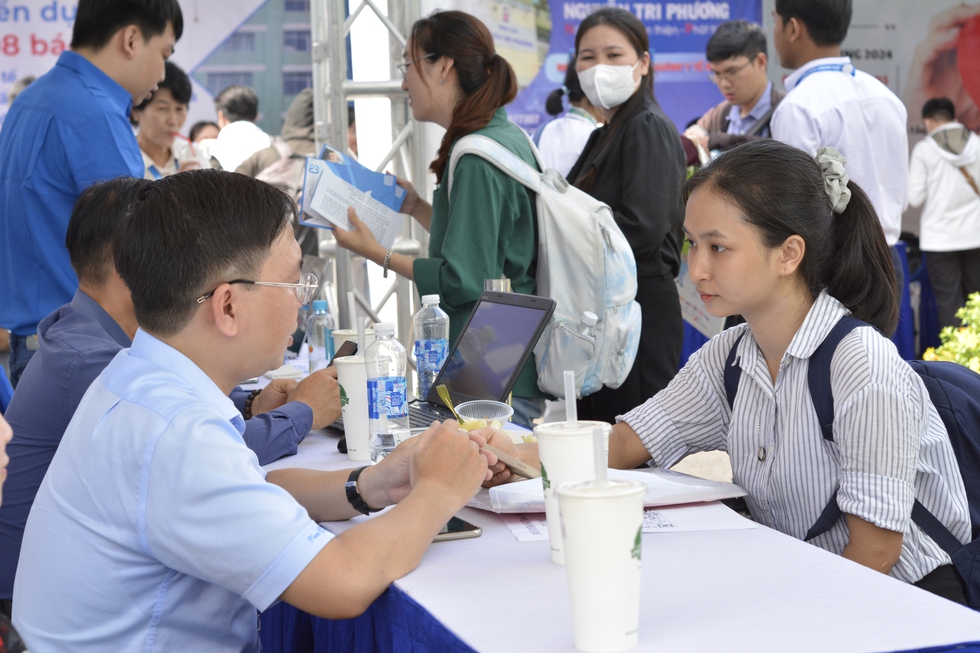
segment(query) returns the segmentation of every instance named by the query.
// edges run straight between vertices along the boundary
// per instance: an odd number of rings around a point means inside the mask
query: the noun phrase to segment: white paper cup
[[[598,426],[603,428],[607,442],[611,427],[608,423],[593,421],[572,422],[555,422],[536,426],[533,431],[537,438],[543,485],[552,561],[558,564],[565,564],[562,549],[561,526],[556,489],[562,483],[573,481],[595,480],[593,429]]]
[[[335,364],[337,369],[348,456],[349,460],[362,461],[370,459],[369,451],[367,387],[367,373],[363,356],[355,355],[336,359]]]
[[[357,330],[353,329],[335,330],[332,331],[332,336],[334,343],[334,352],[339,351],[341,345],[346,341],[357,342]],[[375,340],[374,328],[365,328],[365,349]],[[363,355],[364,352],[358,352]]]
[[[601,485],[594,481],[563,483],[557,490],[561,513],[566,571],[571,607],[575,648],[586,653],[609,653],[628,650],[638,645],[643,509],[646,487],[640,482],[623,480]]]

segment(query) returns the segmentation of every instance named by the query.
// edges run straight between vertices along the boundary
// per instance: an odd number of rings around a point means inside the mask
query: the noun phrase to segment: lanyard
[[[842,72],[846,73],[853,77],[856,75],[856,70],[852,64],[849,63],[845,64],[825,64],[817,66],[808,70],[797,80],[796,85],[798,86],[805,78],[814,73],[827,71]]]
[[[154,180],[159,180],[163,178],[163,175],[160,173],[155,165],[150,165],[147,169],[149,173],[150,173]]]
[[[572,106],[567,113],[576,115],[587,120],[595,126],[597,122],[593,116],[586,111],[578,107]]]

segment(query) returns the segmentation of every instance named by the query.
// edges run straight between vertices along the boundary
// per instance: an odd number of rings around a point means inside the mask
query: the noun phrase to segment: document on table
[[[644,471],[638,470],[608,470],[610,479],[639,481],[648,487],[643,506],[651,507],[713,501],[744,496],[746,491],[731,483],[707,480],[664,469],[649,469]],[[467,505],[471,507],[498,513],[522,513],[545,512],[542,482],[539,478],[501,485],[490,489],[481,489]]]
[[[317,165],[316,160],[308,159],[307,170],[307,187],[312,187],[312,193],[304,196],[302,224],[326,228],[337,226],[350,231],[352,226],[347,216],[347,208],[353,206],[359,218],[369,228],[377,241],[386,249],[391,248],[401,228],[405,216],[395,211],[374,199],[370,194],[359,189],[335,175],[330,167]],[[311,178],[311,173],[317,175],[314,188]]]
[[[751,529],[757,527],[756,523],[743,517],[720,502],[708,503],[645,509],[643,523],[643,533],[680,532]],[[500,517],[519,541],[523,542],[544,540],[548,539],[547,521],[542,514],[502,514]]]

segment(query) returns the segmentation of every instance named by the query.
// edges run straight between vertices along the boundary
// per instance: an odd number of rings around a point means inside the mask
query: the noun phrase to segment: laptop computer
[[[522,294],[487,291],[480,296],[426,397],[409,404],[410,425],[414,428],[427,427],[435,420],[453,419],[453,415],[438,395],[436,388],[442,384],[446,385],[454,405],[477,399],[507,400],[524,366],[530,359],[534,348],[555,311],[555,300],[548,298]],[[343,429],[342,419],[332,426]]]

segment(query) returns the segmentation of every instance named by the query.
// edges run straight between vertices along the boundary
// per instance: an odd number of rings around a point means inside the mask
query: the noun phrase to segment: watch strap
[[[374,511],[364,502],[357,489],[357,479],[367,466],[352,470],[345,485],[345,489],[347,498],[352,507],[361,513],[367,515],[378,511]]]

